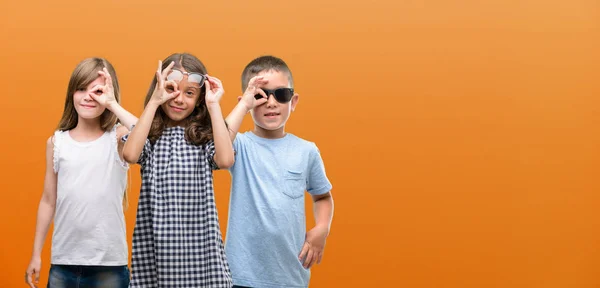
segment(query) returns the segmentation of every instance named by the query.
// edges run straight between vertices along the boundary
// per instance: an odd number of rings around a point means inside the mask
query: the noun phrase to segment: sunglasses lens
[[[290,101],[293,95],[293,90],[289,88],[281,88],[274,91],[274,96],[277,101],[281,103],[286,103]]]
[[[181,81],[182,78],[183,80],[183,75],[181,71],[176,70],[172,70],[171,73],[168,74],[167,79],[168,80]]]

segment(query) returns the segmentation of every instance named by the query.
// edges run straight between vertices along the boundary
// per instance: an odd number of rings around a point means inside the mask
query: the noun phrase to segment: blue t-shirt
[[[305,239],[306,225],[304,191],[317,196],[328,192],[333,188],[326,175],[322,159],[315,144],[288,133],[283,138],[275,139],[260,138],[251,132],[238,133],[234,142],[235,156],[235,163],[230,169],[232,180],[229,214],[225,248],[233,279],[235,285],[255,287],[308,287],[310,271],[304,268],[298,257]]]

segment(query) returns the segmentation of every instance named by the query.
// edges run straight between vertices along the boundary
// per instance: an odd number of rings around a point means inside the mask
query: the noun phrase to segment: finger
[[[322,260],[324,253],[324,251],[321,251],[318,256],[318,259],[317,264],[320,264]]]
[[[158,66],[157,73],[160,75],[162,72],[162,62],[160,59],[158,62]]]
[[[91,89],[93,90],[87,94],[94,100],[97,101],[101,98],[100,97],[104,95],[105,93],[104,87],[96,87],[95,89]]]
[[[32,275],[28,270],[26,273],[26,279],[25,279],[27,284],[31,287],[34,288],[34,286],[32,282]]]
[[[262,98],[258,99],[255,99],[254,107],[257,107],[262,105],[268,102],[268,99],[266,98]]]
[[[156,80],[155,91],[161,87],[163,87],[164,83],[163,85],[163,80],[161,78],[161,72],[159,71],[157,71],[155,72],[156,76],[155,74]]]
[[[96,85],[91,88],[91,92],[89,93],[95,93],[97,91],[105,92],[105,87],[102,85]]]
[[[312,254],[312,259],[307,268],[311,268],[317,261],[318,259],[318,255],[319,253],[315,251]]]
[[[247,93],[249,93],[258,94],[257,90],[260,89],[259,86],[263,86],[268,82],[266,81],[257,81],[252,85],[247,87],[246,92]]]
[[[178,87],[178,83],[173,80],[169,80],[165,82],[164,87],[166,88],[170,88],[174,91],[179,91]]]
[[[259,75],[257,76],[256,76],[250,79],[250,80],[248,84],[248,86],[256,86],[258,81],[259,82],[265,81],[264,76],[260,75]]]
[[[174,67],[175,63],[173,60],[163,71],[162,69],[162,79],[166,79],[167,76],[173,67]]]
[[[265,103],[268,98],[268,95],[260,88],[256,88],[255,94],[259,94],[264,98],[260,98],[262,99],[260,100],[265,99]]]
[[[182,91],[174,91],[174,92],[167,94],[167,98],[165,102],[172,99],[176,98],[181,92]]]
[[[259,86],[267,84],[270,81],[267,79],[257,79],[254,83],[255,86]]]
[[[39,284],[40,273],[39,268],[38,270],[34,270],[35,272],[35,284]]]
[[[214,92],[214,96],[213,96],[216,100],[220,101],[221,98],[224,93],[224,89],[220,88],[214,90],[217,90],[215,91]]]
[[[254,107],[262,105],[268,101],[268,97],[266,93],[261,89],[260,88],[256,88],[255,91],[252,96],[253,96],[255,100]],[[260,95],[261,97],[257,99],[256,95]]]
[[[219,86],[221,86],[222,88],[222,85],[223,87],[222,82],[219,78],[215,77],[209,76],[212,81],[213,79],[213,82],[215,82],[219,84]]]
[[[307,253],[310,249],[310,246],[308,242],[305,242],[301,251],[299,255],[299,261],[303,261]]]
[[[219,88],[221,86],[220,83],[215,80],[216,78],[209,76],[208,76],[206,81],[207,81],[211,84],[211,88],[213,89],[215,88]]]
[[[107,76],[107,73],[106,73],[102,71],[98,71],[98,74],[102,77],[103,77],[105,84],[103,85],[109,88],[112,88],[112,83],[109,79],[110,75]]]
[[[249,85],[253,83],[259,79],[264,79],[264,76],[262,75],[257,75],[253,77],[249,80]]]
[[[255,107],[260,106],[268,102],[269,101],[265,98],[261,98],[257,100],[256,100],[254,108]]]
[[[303,265],[305,268],[309,268],[309,264],[310,264],[313,258],[313,255],[314,253],[312,249],[309,251],[308,252],[306,258],[304,261]]]
[[[254,76],[248,83],[247,88],[256,87],[258,87],[258,85],[263,85],[269,82],[268,81],[268,80],[263,77],[265,76]]]
[[[100,98],[99,96],[92,92],[87,94],[94,100],[94,101],[99,102]]]
[[[222,82],[217,78],[215,77],[209,76],[208,79],[211,83],[212,88],[223,88]]]
[[[103,69],[104,73],[103,73],[105,77],[105,85],[110,88],[113,88],[112,78],[109,72],[105,66]]]
[[[205,84],[204,84],[206,88],[205,87],[206,91],[206,92],[211,91],[212,91],[212,90],[211,86],[210,81],[205,81]]]

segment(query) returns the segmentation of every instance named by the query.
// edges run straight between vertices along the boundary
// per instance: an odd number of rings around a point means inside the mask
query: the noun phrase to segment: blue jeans
[[[52,264],[50,270],[48,284],[47,288],[84,288],[88,287],[99,288],[103,287],[118,288],[126,288],[129,286],[130,276],[128,267],[126,265],[122,266],[90,266],[68,265],[56,265]]]

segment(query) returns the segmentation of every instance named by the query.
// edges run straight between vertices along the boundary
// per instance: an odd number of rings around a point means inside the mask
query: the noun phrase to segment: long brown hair
[[[202,88],[194,109],[190,115],[184,120],[185,134],[186,140],[191,143],[196,145],[200,145],[212,140],[212,125],[210,115],[206,106],[205,97],[205,87]],[[207,70],[204,65],[199,59],[192,55],[187,53],[177,53],[170,56],[163,60],[161,70],[164,70],[171,62],[175,62],[174,68],[182,68],[188,72],[192,72],[199,73],[203,75],[207,74]],[[156,142],[161,135],[166,126],[167,121],[169,121],[168,117],[164,112],[160,106],[154,117],[149,133],[148,137],[152,143]],[[151,98],[157,82],[156,77],[154,76],[146,97],[144,103],[144,107],[147,105]]]
[[[120,103],[120,90],[118,81],[114,67],[106,59],[94,57],[85,59],[79,63],[72,73],[69,81],[63,113],[57,129],[62,131],[74,129],[78,123],[78,115],[75,108],[73,96],[76,91],[81,88],[86,88],[92,82],[99,77],[98,71],[102,71],[103,68],[106,67],[112,79],[112,83],[114,88],[115,99]],[[100,118],[101,128],[105,131],[109,131],[118,121],[116,115],[107,109],[101,114]]]

